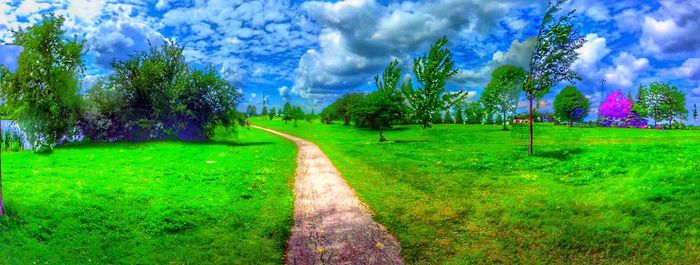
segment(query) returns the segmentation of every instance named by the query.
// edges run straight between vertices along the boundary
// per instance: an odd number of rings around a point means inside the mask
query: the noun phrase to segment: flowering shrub
[[[634,104],[631,99],[624,96],[620,90],[616,90],[607,96],[605,101],[601,105],[599,111],[599,123],[605,127],[615,127],[626,128],[630,127],[641,128],[645,128],[647,124],[647,120],[645,118],[641,118],[638,113],[632,110]]]

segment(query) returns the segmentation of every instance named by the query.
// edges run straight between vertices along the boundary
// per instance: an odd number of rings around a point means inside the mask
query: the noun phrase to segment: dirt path
[[[297,160],[298,165],[294,187],[295,198],[294,217],[294,226],[288,242],[286,260],[287,264],[404,264],[400,254],[401,249],[397,240],[387,232],[384,226],[373,221],[371,212],[361,203],[333,165],[323,152],[313,143],[269,129],[252,126],[288,139],[296,143],[299,149]]]

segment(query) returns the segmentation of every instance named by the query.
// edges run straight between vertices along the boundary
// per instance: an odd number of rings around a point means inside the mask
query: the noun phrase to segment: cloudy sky
[[[83,1],[1,0],[0,5],[0,42],[6,44],[12,41],[9,30],[37,23],[43,13],[53,12],[67,16],[66,31],[86,41],[87,50],[85,60],[88,70],[84,83],[86,88],[98,78],[110,72],[110,63],[115,59],[124,59],[131,53],[145,49],[149,42],[158,44],[167,38],[184,46],[187,60],[198,67],[213,65],[228,80],[240,87],[246,94],[244,104],[261,104],[264,95],[272,106],[279,106],[288,100],[317,111],[337,96],[350,91],[373,90],[372,76],[381,72],[391,59],[398,58],[408,74],[413,57],[426,51],[431,43],[443,35],[447,35],[461,73],[449,83],[449,90],[468,89],[475,98],[479,95],[494,68],[505,63],[526,67],[533,36],[544,9],[543,1],[521,0],[443,0],[421,1],[377,0],[309,1],[268,0],[254,1],[224,0],[107,0]],[[689,105],[700,104],[700,8],[700,1],[671,0],[655,1],[627,0],[572,0],[566,8],[577,9],[579,29],[588,41],[580,51],[580,58],[574,67],[584,79],[576,84],[590,99],[594,108],[599,105],[602,91],[620,89],[626,93],[655,81],[668,81],[686,93]],[[11,67],[20,49],[0,45],[0,63]],[[557,87],[542,103],[546,108],[561,87]],[[600,79],[606,79],[606,85],[601,89]]]

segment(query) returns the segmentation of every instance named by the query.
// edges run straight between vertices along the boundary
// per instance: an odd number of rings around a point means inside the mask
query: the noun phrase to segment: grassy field
[[[2,175],[5,200],[10,217],[0,217],[0,264],[280,264],[283,260],[285,243],[290,231],[293,196],[290,187],[295,167],[296,148],[292,143],[260,131],[239,129],[238,141],[227,141],[230,137],[207,143],[164,142],[81,145],[58,148],[53,154],[46,156],[27,152],[2,154]]]
[[[271,121],[259,119],[252,123],[275,129],[313,141],[324,150],[358,194],[375,212],[375,219],[384,224],[401,240],[405,261],[414,264],[526,263],[626,263],[649,264],[674,263],[700,263],[700,132],[591,128],[569,128],[537,124],[535,156],[527,157],[526,127],[517,127],[505,132],[497,126],[463,125],[440,125],[425,131],[415,126],[400,126],[385,133],[390,142],[379,144],[377,132],[336,125],[300,122],[297,128],[278,120]]]

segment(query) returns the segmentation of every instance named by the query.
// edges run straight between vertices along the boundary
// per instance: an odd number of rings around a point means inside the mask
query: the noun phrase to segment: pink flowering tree
[[[607,96],[605,101],[601,104],[598,115],[600,124],[605,127],[619,127],[623,128],[632,127],[645,127],[647,122],[646,119],[640,118],[638,114],[632,110],[634,104],[632,100],[624,96],[620,90],[616,90]]]

